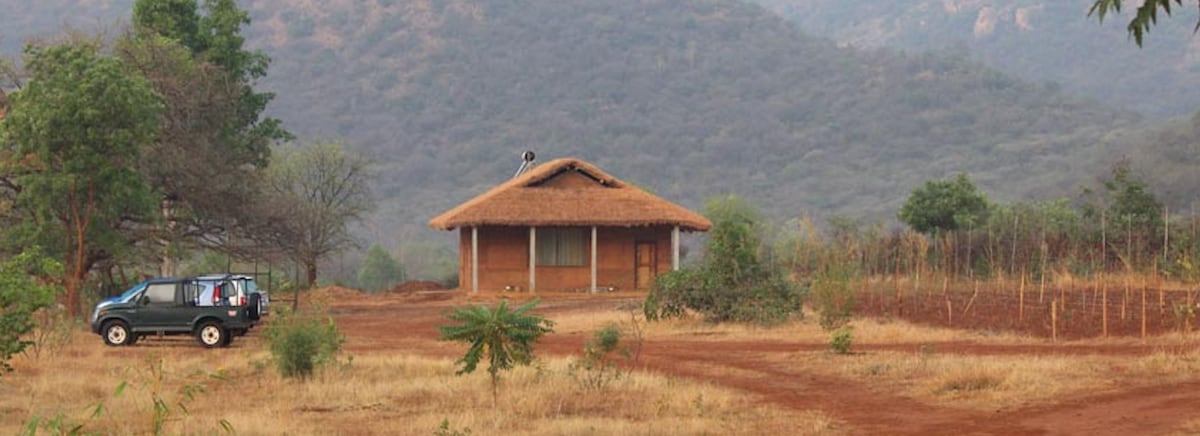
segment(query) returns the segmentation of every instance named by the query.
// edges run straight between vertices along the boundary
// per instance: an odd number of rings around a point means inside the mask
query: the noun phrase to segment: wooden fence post
[[[1128,277],[1124,277],[1124,286],[1122,299],[1121,312],[1121,320],[1124,321],[1127,319],[1127,301],[1129,294],[1129,284]]]
[[[1146,305],[1146,288],[1144,282],[1143,284],[1141,296],[1141,338],[1144,343],[1147,334]]]
[[[1104,338],[1108,338],[1108,307],[1107,288],[1106,284],[1102,284],[1102,330]]]
[[[1039,304],[1043,303],[1045,291],[1045,283],[1046,281],[1044,268],[1043,267],[1042,272],[1040,279],[1039,292],[1039,301],[1038,299]]]
[[[1024,315],[1024,303],[1025,279],[1025,274],[1024,269],[1021,273],[1021,280],[1019,288],[1019,321],[1023,323]]]
[[[1053,300],[1051,306],[1052,330],[1052,341],[1057,342],[1057,333],[1058,311],[1058,300]]]
[[[945,301],[947,310],[947,326],[953,326],[952,320],[953,322],[952,313],[952,303],[948,296],[947,296]]]

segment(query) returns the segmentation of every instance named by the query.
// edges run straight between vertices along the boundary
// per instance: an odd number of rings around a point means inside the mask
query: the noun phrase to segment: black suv
[[[202,297],[207,289],[223,286],[207,278],[188,277],[184,278],[163,278],[151,279],[136,285],[121,295],[101,301],[94,310],[91,319],[91,327],[93,332],[102,336],[106,344],[113,346],[132,345],[142,337],[150,335],[172,335],[193,334],[203,346],[208,348],[228,346],[234,335],[242,335],[258,322],[258,306],[229,304],[226,298],[214,305],[211,296],[207,302]]]

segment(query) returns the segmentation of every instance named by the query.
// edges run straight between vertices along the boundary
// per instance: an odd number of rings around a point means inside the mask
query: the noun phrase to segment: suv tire
[[[223,347],[228,346],[230,339],[229,331],[216,321],[205,321],[196,331],[196,336],[201,345],[207,348]]]
[[[104,341],[108,346],[119,346],[130,345],[135,342],[134,337],[128,326],[125,322],[117,320],[113,320],[105,323],[102,330]]]
[[[247,314],[248,318],[252,320],[256,320],[260,319],[261,315],[262,303],[261,294],[255,293],[250,295],[249,299],[248,310]]]

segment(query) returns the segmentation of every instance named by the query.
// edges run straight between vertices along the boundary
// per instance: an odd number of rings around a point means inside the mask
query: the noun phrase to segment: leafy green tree
[[[260,246],[244,243],[246,233],[257,231],[265,218],[256,207],[228,208],[227,204],[249,205],[262,195],[261,170],[267,166],[271,144],[292,138],[275,119],[261,115],[274,95],[253,91],[254,80],[265,76],[269,61],[262,53],[244,50],[240,27],[249,23],[248,15],[231,1],[205,1],[202,8],[195,0],[138,0],[133,7],[133,30],[119,43],[117,53],[151,82],[155,90],[165,97],[166,109],[160,139],[146,148],[141,171],[154,188],[162,193],[162,226],[150,236],[163,246],[162,275],[174,273],[174,259],[196,245],[238,256],[260,258],[269,254]]]
[[[18,255],[0,264],[0,369],[0,373],[13,370],[8,362],[12,357],[33,343],[25,338],[35,327],[34,312],[49,305],[53,300],[56,290],[35,279],[37,276],[60,273],[61,268],[55,261],[39,256],[35,250]]]
[[[516,364],[525,365],[531,363],[534,344],[544,335],[553,331],[553,322],[537,315],[526,315],[538,304],[539,300],[533,300],[512,310],[508,308],[507,301],[501,301],[494,311],[483,305],[465,308],[459,307],[444,315],[450,320],[461,324],[438,327],[442,340],[470,343],[467,353],[455,363],[461,365],[458,375],[472,373],[486,356],[493,389],[493,401],[498,398],[499,372],[512,369]]]
[[[1113,168],[1111,178],[1103,182],[1105,188],[1112,200],[1108,208],[1107,216],[1114,219],[1119,219],[1136,227],[1146,229],[1156,229],[1161,227],[1163,222],[1163,206],[1153,193],[1149,192],[1148,184],[1133,174],[1128,162],[1121,162]]]
[[[406,278],[405,269],[387,251],[377,244],[372,244],[368,251],[358,274],[359,287],[364,290],[371,291],[383,291],[393,285],[403,282]]]
[[[960,173],[951,180],[927,180],[923,186],[913,191],[898,213],[899,219],[919,232],[928,234],[943,231],[952,231],[982,223],[986,218],[990,206],[984,193],[978,191],[965,173]]]
[[[197,4],[195,0],[139,0],[134,3],[133,10],[133,25],[138,29],[145,31],[150,30],[167,39],[177,41],[194,52],[201,52],[207,47],[200,29],[200,17],[197,10]]]
[[[1127,25],[1128,32],[1134,39],[1139,48],[1143,43],[1144,36],[1157,21],[1160,8],[1168,16],[1172,14],[1172,4],[1182,7],[1184,4],[1183,0],[1146,0],[1137,8],[1134,16]],[[1102,22],[1110,12],[1119,13],[1123,4],[1123,0],[1095,0],[1089,11],[1089,16],[1094,15]],[[1196,29],[1200,30],[1200,23],[1197,23]]]
[[[681,315],[687,309],[698,311],[712,322],[755,322],[763,324],[778,323],[799,312],[804,296],[800,289],[783,276],[781,269],[766,256],[767,249],[760,238],[761,222],[757,209],[735,196],[711,199],[706,205],[706,214],[713,223],[705,249],[704,258],[698,266],[670,272],[659,277],[645,302],[644,310],[648,319]]]
[[[0,127],[6,145],[21,158],[20,174],[14,177],[15,207],[28,217],[6,231],[10,243],[17,247],[40,245],[65,264],[65,304],[72,317],[80,312],[80,287],[86,276],[97,262],[109,259],[128,244],[119,233],[120,223],[129,220],[151,222],[154,198],[136,167],[141,146],[154,140],[158,130],[162,103],[145,79],[131,73],[119,59],[100,54],[98,45],[85,41],[76,42],[47,47],[26,47],[26,64],[31,78],[25,87],[11,96],[11,111]]]
[[[226,73],[237,96],[237,109],[227,113],[230,122],[225,131],[227,141],[259,166],[267,165],[271,143],[292,139],[292,135],[283,129],[279,120],[263,116],[266,107],[274,97],[273,93],[256,92],[252,86],[256,80],[266,76],[270,59],[260,51],[249,51],[244,48],[245,40],[240,30],[251,22],[248,12],[238,8],[235,0],[205,0],[202,6],[194,0],[138,0],[134,6],[135,32],[140,35],[155,35],[177,41],[192,52],[197,60],[214,64]]]

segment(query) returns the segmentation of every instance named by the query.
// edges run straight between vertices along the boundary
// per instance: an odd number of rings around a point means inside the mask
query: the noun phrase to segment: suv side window
[[[183,290],[183,299],[186,305],[196,305],[204,289],[202,284],[192,282],[189,282],[182,284]]]
[[[148,286],[144,294],[149,300],[150,304],[175,304],[176,283],[155,283]]]

